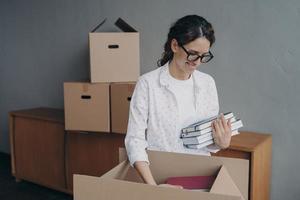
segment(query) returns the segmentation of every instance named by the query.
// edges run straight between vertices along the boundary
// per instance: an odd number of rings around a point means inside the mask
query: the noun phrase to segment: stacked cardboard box
[[[139,43],[139,33],[119,17],[115,24],[124,32],[107,32],[103,33],[95,32],[101,25],[105,23],[106,19],[97,26],[89,35],[90,63],[91,82],[68,82],[64,83],[65,130],[103,132],[126,133],[128,119],[130,100],[137,80],[140,74]]]

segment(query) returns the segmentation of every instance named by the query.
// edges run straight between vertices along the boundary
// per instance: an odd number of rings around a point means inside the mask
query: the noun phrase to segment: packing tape
[[[82,89],[84,93],[88,92],[89,88],[89,84],[88,83],[84,83],[83,85],[82,83]]]

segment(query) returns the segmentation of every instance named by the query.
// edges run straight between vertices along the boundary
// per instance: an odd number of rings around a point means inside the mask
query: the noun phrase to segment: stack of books
[[[218,116],[216,116],[193,124],[189,126],[182,129],[181,133],[181,137],[186,148],[195,149],[200,149],[214,143],[212,132],[212,122],[217,119]],[[229,120],[230,118],[231,126],[232,136],[238,134],[238,129],[244,126],[241,120],[236,118],[232,112],[229,112],[224,114],[224,119]]]

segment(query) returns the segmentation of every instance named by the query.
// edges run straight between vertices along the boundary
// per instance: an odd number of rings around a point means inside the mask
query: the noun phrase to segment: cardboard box
[[[110,132],[110,127],[109,94],[109,83],[93,83],[73,82],[64,83],[64,96],[65,118],[65,129],[68,130],[85,131],[106,132]]]
[[[110,85],[111,103],[111,130],[113,133],[117,133],[126,134],[127,130],[128,121],[129,115],[129,110],[131,98],[134,91],[135,86],[135,82],[130,82],[132,83],[127,82],[129,83],[113,83]]]
[[[218,175],[210,191],[208,192],[187,190],[148,185],[141,182],[141,180],[134,169],[130,165],[127,160],[122,162],[117,166],[102,176],[98,177],[79,175],[74,175],[74,200],[94,200],[98,199],[113,200],[141,200],[167,199],[177,200],[182,199],[197,200],[201,199],[206,200],[248,200],[248,194],[249,161],[240,159],[192,155],[166,152],[148,151],[151,171],[157,183],[163,183],[168,177],[179,176]]]
[[[119,18],[115,23],[123,32],[93,32],[89,33],[90,59],[90,64],[91,82],[125,82],[136,81],[140,75],[139,35],[139,33],[127,24],[123,20]],[[106,21],[104,20],[97,28],[102,25]]]

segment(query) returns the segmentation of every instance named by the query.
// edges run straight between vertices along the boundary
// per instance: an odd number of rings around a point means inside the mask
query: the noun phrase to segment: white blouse
[[[189,80],[180,82],[178,79],[177,84],[173,77],[169,73],[169,68],[168,63],[157,69],[140,76],[131,99],[127,132],[125,140],[125,145],[131,166],[137,161],[145,161],[149,163],[148,157],[146,149],[151,150],[196,154],[205,155],[210,155],[210,152],[217,152],[219,149],[215,146],[206,147],[201,149],[188,149],[184,147],[180,135],[181,129],[190,124],[217,115],[219,111],[218,97],[214,79],[209,75],[199,71],[195,70]],[[192,95],[188,93],[188,91],[192,91]],[[180,96],[186,94],[182,99]],[[190,86],[192,86],[192,90],[190,90]]]

